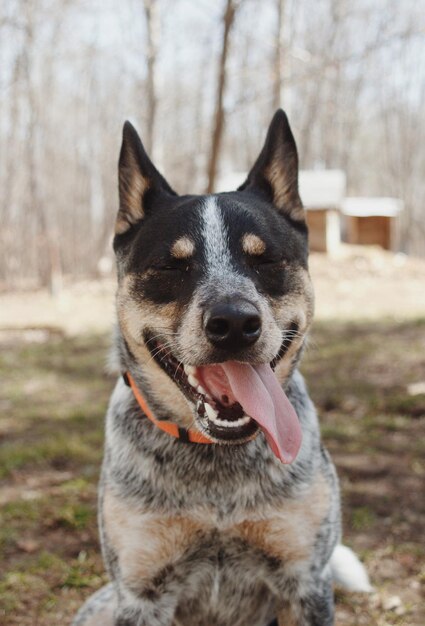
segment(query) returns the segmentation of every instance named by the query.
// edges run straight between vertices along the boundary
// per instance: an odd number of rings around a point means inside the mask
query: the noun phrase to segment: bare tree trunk
[[[9,97],[10,109],[8,113],[9,131],[6,139],[7,149],[4,154],[5,167],[6,175],[3,190],[4,204],[2,208],[2,214],[4,211],[4,219],[10,218],[10,208],[12,204],[12,194],[14,186],[17,160],[17,153],[16,149],[19,113],[20,105],[19,101],[20,95],[20,81],[23,70],[23,57],[20,51],[16,56],[14,62],[14,67],[11,76],[10,99]]]
[[[277,29],[275,47],[273,86],[273,107],[275,110],[282,106],[283,100],[283,91],[284,87],[283,74],[284,35],[284,21],[286,0],[277,0]]]
[[[208,182],[207,193],[212,193],[214,189],[217,170],[217,166],[224,125],[224,115],[223,100],[226,83],[227,65],[227,59],[228,55],[230,34],[231,30],[239,3],[234,0],[227,0],[223,20],[224,29],[219,66],[216,101],[215,112],[215,118],[210,155],[207,171]]]
[[[52,294],[56,293],[56,288],[59,282],[56,278],[61,275],[60,264],[60,257],[58,247],[54,242],[50,230],[50,226],[40,187],[40,155],[37,150],[41,131],[38,113],[39,109],[36,96],[36,92],[33,81],[34,77],[33,60],[35,56],[35,18],[37,11],[37,5],[36,0],[31,0],[26,7],[25,39],[23,63],[27,102],[29,117],[27,129],[27,139],[24,151],[26,158],[29,191],[28,198],[28,214],[34,213],[36,223],[35,228],[37,245],[39,249],[38,255],[39,263],[38,271],[41,284],[48,287]]]
[[[143,0],[146,21],[147,35],[147,71],[146,94],[145,99],[147,112],[144,139],[148,153],[152,154],[154,143],[154,134],[157,104],[156,83],[156,65],[158,48],[159,32],[159,17],[157,0]]]

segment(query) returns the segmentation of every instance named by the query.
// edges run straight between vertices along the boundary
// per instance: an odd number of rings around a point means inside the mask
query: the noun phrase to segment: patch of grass
[[[415,396],[407,396],[404,390],[400,390],[394,389],[392,394],[386,399],[386,411],[389,413],[401,414],[407,418],[413,417],[414,418],[422,418],[425,414],[425,394],[419,394]]]
[[[94,484],[90,490],[70,493],[62,493],[58,489],[53,497],[40,497],[30,501],[16,500],[0,507],[0,544],[5,548],[8,544],[9,548],[23,536],[30,533],[38,542],[41,534],[51,529],[61,528],[71,531],[81,531],[88,528],[94,536],[97,532],[96,507],[96,492]]]
[[[0,403],[14,407],[8,413],[14,417],[0,422],[0,431],[5,436],[2,443],[0,439],[0,479],[8,476],[17,470],[29,469],[68,468],[72,466],[98,465],[102,452],[103,424],[108,396],[113,382],[104,375],[104,366],[108,341],[102,337],[88,337],[75,339],[55,339],[45,344],[9,346],[2,347],[0,362],[0,376],[2,380],[2,388],[0,392]]]
[[[0,598],[3,615],[8,615],[24,609],[24,604],[23,599],[25,594],[37,594],[41,592],[43,594],[50,593],[44,582],[36,576],[26,572],[22,572],[10,571],[0,581]],[[19,594],[17,591],[19,588]]]
[[[327,439],[331,439],[343,443],[349,443],[352,438],[349,429],[346,425],[332,423],[322,425],[322,436]]]
[[[59,509],[56,516],[58,523],[63,526],[72,530],[76,530],[86,528],[96,514],[92,507],[84,504],[67,504]]]
[[[61,486],[61,491],[64,493],[78,494],[85,493],[90,490],[91,492],[92,482],[81,476],[65,482]]]
[[[31,563],[26,563],[25,568],[21,567],[11,571],[0,579],[0,605],[3,611],[6,616],[15,614],[18,611],[24,611],[28,597],[37,598],[41,598],[41,604],[45,606],[51,606],[55,599],[54,593],[57,582],[65,578],[67,568],[67,564],[54,555],[44,552],[38,559]]]
[[[313,398],[322,418],[323,432],[328,442],[346,443],[353,439],[362,444],[387,440],[387,433],[400,433],[405,431],[410,438],[412,427],[424,416],[424,395],[409,396],[406,389],[409,384],[418,380],[425,380],[425,323],[423,319],[397,325],[393,322],[373,323],[356,323],[340,322],[316,323],[313,328],[311,346],[307,352],[302,365]]]
[[[43,500],[14,500],[14,501],[7,503],[0,508],[0,525],[4,528],[13,522],[21,523],[22,522],[27,522],[31,524],[35,522],[39,519],[41,509],[43,504]]]
[[[0,421],[0,485],[7,497],[0,509],[0,622],[3,626],[28,624],[63,623],[63,615],[71,615],[66,605],[70,600],[70,593],[78,593],[87,588],[94,589],[102,584],[104,573],[98,545],[96,511],[96,484],[103,447],[103,422],[108,397],[114,381],[104,375],[104,366],[109,339],[102,337],[84,337],[76,339],[53,339],[45,344],[3,346],[0,355],[0,376],[2,380],[0,403],[7,408]],[[59,616],[51,618],[57,610]]]
[[[52,433],[50,437],[38,437],[33,444],[29,445],[27,441],[16,441],[7,446],[1,446],[0,451],[0,478],[3,478],[15,470],[27,467],[38,468],[47,467],[62,469],[75,465],[98,464],[103,452],[102,446],[103,434],[100,428],[83,436],[77,433],[67,434],[60,431]]]
[[[80,589],[83,588],[89,588],[93,589],[99,587],[104,582],[104,578],[95,573],[88,573],[86,564],[77,563],[79,564],[73,564],[68,570],[67,575],[63,583],[63,587]]]
[[[29,572],[37,576],[39,573],[48,571],[56,577],[60,579],[66,576],[68,569],[68,564],[56,554],[48,551],[43,551],[35,558],[29,568]]]
[[[358,507],[353,510],[351,514],[351,524],[353,529],[356,530],[363,531],[368,529],[375,523],[376,519],[376,515],[372,510],[367,507]]]
[[[29,603],[32,605],[32,616],[47,614],[56,607],[62,589],[98,588],[105,580],[99,559],[63,559],[53,552],[44,551],[37,556],[30,558],[0,578],[0,615],[12,618],[20,613],[24,615]]]

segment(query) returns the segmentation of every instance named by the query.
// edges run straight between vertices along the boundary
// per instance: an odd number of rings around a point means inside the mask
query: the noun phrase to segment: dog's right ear
[[[119,160],[119,209],[116,221],[115,230],[116,235],[123,234],[132,226],[144,218],[148,207],[147,199],[149,195],[149,203],[156,194],[164,193],[173,196],[177,195],[158,171],[149,158],[137,132],[130,122],[126,121],[123,128],[123,137]]]

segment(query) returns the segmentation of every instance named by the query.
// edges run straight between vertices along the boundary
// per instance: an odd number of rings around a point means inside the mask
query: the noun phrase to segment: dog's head
[[[119,165],[119,188],[120,202],[114,242],[118,267],[118,315],[121,332],[129,350],[157,393],[158,402],[173,408],[174,414],[188,414],[200,430],[216,441],[242,441],[251,437],[261,422],[257,415],[262,409],[253,405],[267,400],[259,386],[264,385],[273,401],[271,367],[282,384],[295,364],[312,317],[313,295],[307,267],[308,244],[304,211],[298,192],[298,161],[295,143],[285,114],[279,110],[272,120],[264,146],[245,183],[235,192],[201,196],[176,194],[150,161],[136,132],[129,123],[125,123]]]

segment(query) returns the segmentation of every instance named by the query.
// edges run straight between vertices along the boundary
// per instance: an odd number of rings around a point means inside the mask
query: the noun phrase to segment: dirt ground
[[[376,590],[372,595],[350,594],[336,590],[338,626],[424,626],[423,594],[425,579],[424,555],[425,329],[425,263],[373,250],[347,248],[337,260],[313,254],[311,269],[317,292],[317,317],[302,367],[321,417],[323,437],[338,467],[343,497],[345,542],[359,552],[369,571]],[[99,552],[96,521],[96,485],[102,452],[104,410],[114,381],[104,370],[112,320],[114,282],[72,284],[54,301],[42,291],[0,295],[0,625],[5,626],[50,626],[68,623],[82,600],[106,580]]]

